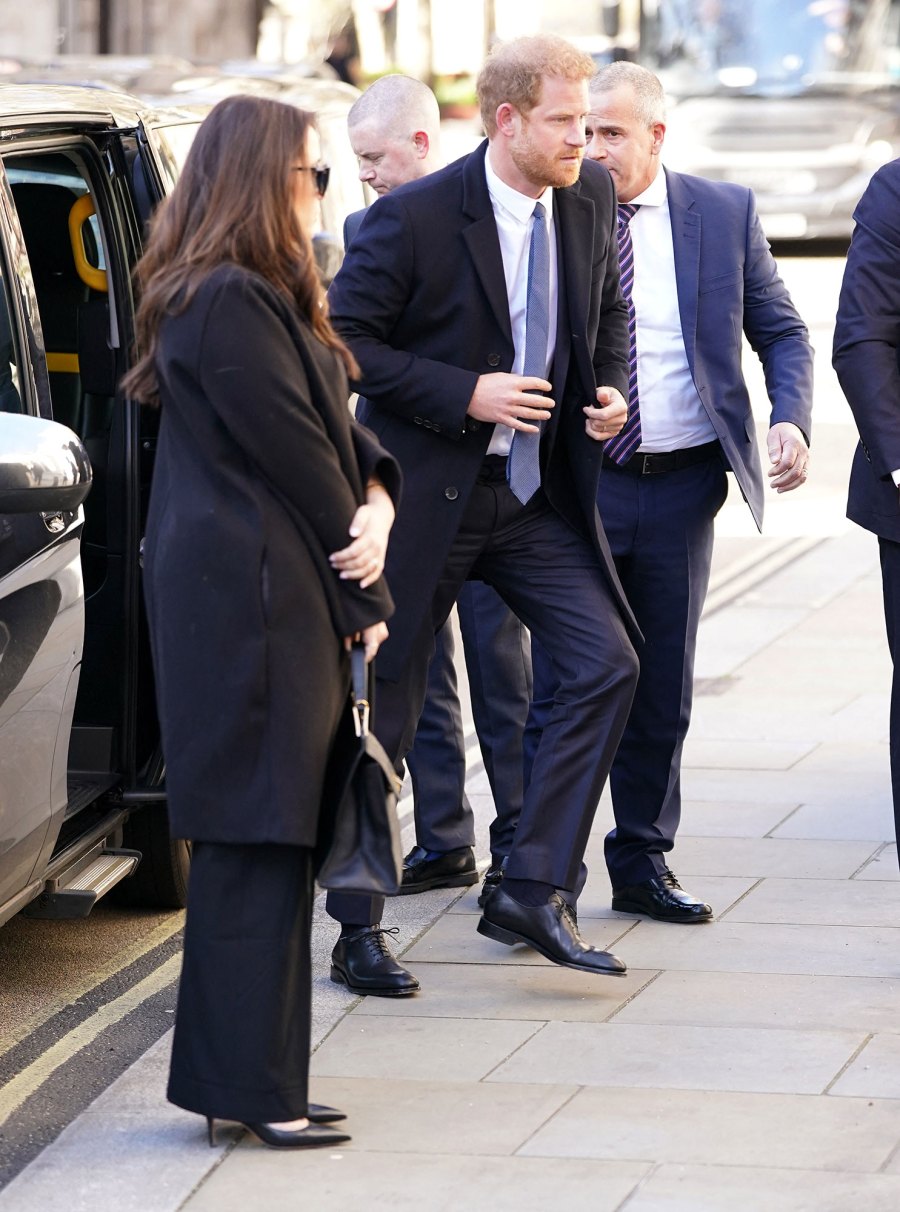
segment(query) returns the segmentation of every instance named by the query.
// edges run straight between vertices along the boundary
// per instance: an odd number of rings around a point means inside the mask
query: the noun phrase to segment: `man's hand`
[[[466,413],[479,421],[501,423],[520,431],[530,433],[539,433],[539,422],[548,420],[555,402],[549,398],[535,394],[528,394],[551,390],[551,384],[544,379],[502,372],[480,375]]]
[[[778,422],[770,428],[767,438],[768,455],[772,465],[768,471],[770,485],[779,493],[790,491],[805,483],[808,473],[809,449],[801,431],[797,426],[789,422]]]
[[[331,555],[328,560],[342,579],[359,580],[361,588],[367,588],[381,576],[384,567],[388,538],[395,514],[393,503],[385,488],[374,480],[367,487],[367,503],[358,508],[350,525],[349,532],[354,541],[347,547]]]
[[[627,404],[620,392],[614,387],[599,387],[596,392],[597,406],[584,406],[583,411],[587,417],[586,428],[587,435],[596,441],[604,441],[614,437],[621,431],[628,418]]]

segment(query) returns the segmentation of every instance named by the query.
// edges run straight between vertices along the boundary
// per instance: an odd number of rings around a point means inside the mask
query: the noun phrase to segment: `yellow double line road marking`
[[[5,1084],[0,1092],[0,1127],[4,1124],[59,1068],[92,1042],[107,1028],[119,1022],[149,998],[160,992],[179,977],[181,954],[172,956],[150,974],[117,998],[100,1007],[91,1017],[77,1026],[57,1041],[38,1058]]]

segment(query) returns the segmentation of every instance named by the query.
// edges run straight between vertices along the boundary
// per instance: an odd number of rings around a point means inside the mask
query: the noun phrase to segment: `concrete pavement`
[[[900,1207],[900,876],[894,847],[887,746],[889,677],[875,539],[842,522],[842,494],[853,440],[847,418],[826,387],[813,447],[816,473],[807,490],[771,501],[767,539],[752,536],[740,502],[731,500],[721,514],[711,607],[702,624],[694,724],[686,750],[683,825],[672,863],[687,888],[713,903],[717,920],[704,926],[668,926],[612,913],[601,840],[611,821],[608,799],[602,801],[588,857],[591,874],[578,914],[586,937],[619,953],[630,966],[626,979],[597,978],[556,968],[522,947],[506,948],[476,934],[475,890],[398,898],[387,915],[424,990],[413,1000],[355,999],[326,978],[333,929],[324,917],[317,923],[313,1097],[347,1109],[353,1142],[341,1150],[277,1154],[223,1127],[218,1149],[207,1148],[202,1122],[163,1101],[169,1037],[163,1038],[0,1195],[0,1212],[108,1212],[130,1206],[149,1212],[364,1208],[442,1212],[462,1205],[528,1212],[552,1206],[619,1212],[888,1212]],[[482,771],[469,777],[485,859],[490,800]]]

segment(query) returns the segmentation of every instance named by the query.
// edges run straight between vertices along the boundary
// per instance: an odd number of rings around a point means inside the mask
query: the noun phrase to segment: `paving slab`
[[[841,1030],[900,1033],[900,979],[732,972],[663,972],[611,1016],[611,1022],[672,1025],[788,1028],[798,1031]]]
[[[846,1070],[831,1087],[830,1094],[900,1099],[900,1034],[886,1033],[874,1035]]]
[[[854,880],[867,880],[900,882],[900,866],[898,866],[897,847],[893,842],[886,845],[866,864],[853,876]]]
[[[527,1088],[450,1079],[437,1072],[429,1082],[392,1078],[320,1077],[315,1080],[316,1097],[347,1112],[346,1126],[353,1139],[342,1151],[378,1153],[446,1154],[458,1157],[512,1155],[578,1092],[578,1086],[558,1083],[536,1084]]]
[[[894,1101],[809,1095],[586,1087],[568,1102],[520,1151],[529,1156],[581,1158],[585,1157],[664,1162],[875,1173],[891,1159],[900,1137],[897,1105]]]
[[[639,923],[629,936],[627,944],[627,962],[633,968],[723,972],[747,972],[900,978],[900,931],[890,928],[867,928],[812,925],[768,925],[733,922],[727,919],[698,926],[681,927],[646,921]]]
[[[862,1031],[804,1031],[729,1027],[550,1022],[496,1069],[487,1080],[502,1082],[560,1081],[588,1086],[616,1086],[793,1093],[821,1093],[866,1041]]]
[[[515,965],[481,966],[475,976],[469,965],[430,963],[425,974],[425,987],[419,996],[403,999],[363,998],[353,1012],[353,1016],[400,1017],[432,1017],[468,1020],[493,1019],[602,1022],[613,1015],[653,979],[657,973],[632,970],[623,978],[607,979],[557,966]]]
[[[900,1180],[886,1175],[822,1173],[807,1170],[725,1166],[684,1166],[664,1165],[655,1169],[623,1205],[621,1212],[728,1212],[825,1212],[843,1212],[865,1208],[867,1212],[895,1212],[900,1205]]]
[[[673,862],[679,876],[722,875],[789,878],[796,879],[848,879],[871,858],[879,847],[873,841],[776,838],[700,838],[687,836],[678,839],[676,850],[677,863]],[[590,854],[595,844],[592,840]]]
[[[729,920],[738,922],[887,927],[900,928],[900,898],[895,884],[891,882],[769,878],[761,881],[737,904],[727,911]]]
[[[704,837],[733,837],[754,838],[776,833],[782,823],[787,823],[800,806],[795,803],[768,804],[751,801],[738,802],[706,801],[693,800],[683,801],[678,836],[682,838],[691,836]]]
[[[312,1057],[311,1076],[353,1076],[389,1079],[400,1078],[429,1082],[440,1075],[451,1075],[458,1080],[479,1081],[544,1025],[536,1021],[442,1019],[408,1016],[384,1017],[350,1015],[339,1023]]]
[[[881,841],[894,839],[895,829],[889,786],[886,786],[884,797],[861,805],[842,803],[821,804],[809,803],[802,804],[771,831],[771,836],[777,838],[828,839],[868,839]],[[889,784],[889,773],[885,770],[885,783]]]
[[[398,1140],[396,1152],[327,1154],[279,1156],[275,1161],[258,1148],[239,1148],[185,1205],[186,1212],[226,1212],[260,1208],[259,1193],[265,1191],[265,1212],[297,1212],[297,1208],[334,1209],[364,1209],[371,1212],[454,1212],[477,1198],[494,1212],[543,1212],[558,1206],[578,1212],[615,1212],[649,1170],[646,1164],[612,1161],[606,1162],[494,1157],[419,1156],[403,1153]]]
[[[747,770],[788,770],[810,755],[818,746],[818,742],[798,741],[750,740],[743,738],[737,755],[741,768]],[[738,742],[734,738],[717,739],[689,735],[684,747],[682,768],[730,769],[734,766]]]

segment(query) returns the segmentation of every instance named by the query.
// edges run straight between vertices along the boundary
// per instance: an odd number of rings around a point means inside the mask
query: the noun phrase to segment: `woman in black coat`
[[[293,1146],[337,1143],[348,1136],[326,1125],[343,1114],[307,1103],[311,1003],[310,940],[313,886],[312,851],[319,833],[325,765],[349,696],[348,643],[361,635],[370,660],[384,636],[392,604],[381,574],[400,479],[395,463],[348,412],[347,374],[355,364],[328,321],[309,238],[315,209],[328,178],[318,165],[318,140],[308,113],[260,98],[232,97],[215,107],[200,128],[175,191],[158,214],[139,273],[138,335],[142,356],[125,385],[133,396],[162,406],[159,439],[147,527],[144,578],[163,742],[172,834],[194,842],[185,946],[168,1095],[173,1103],[208,1116],[211,1142],[215,1117],[243,1122],[270,1145]]]

